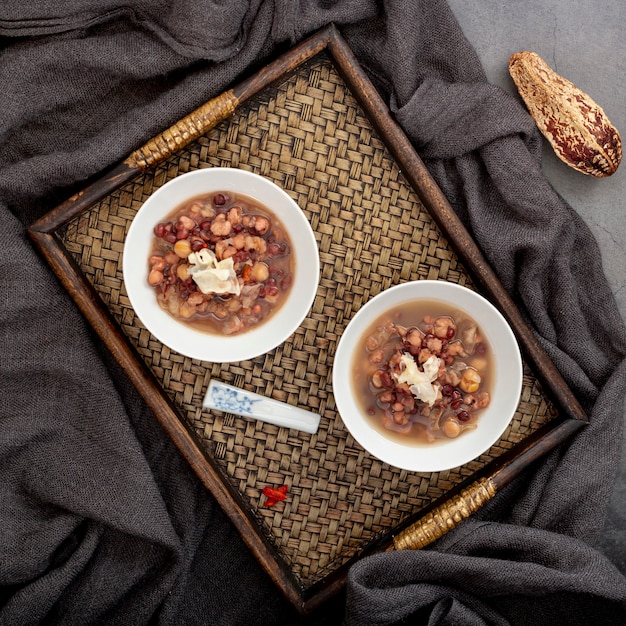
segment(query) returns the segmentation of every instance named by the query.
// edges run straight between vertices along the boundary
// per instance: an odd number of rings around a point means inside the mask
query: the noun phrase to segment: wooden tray
[[[95,330],[113,353],[182,454],[233,521],[251,550],[289,600],[305,614],[343,586],[347,569],[356,560],[375,551],[424,547],[472,514],[526,466],[568,438],[586,423],[586,416],[516,308],[335,28],[330,26],[291,50],[255,75],[196,110],[139,149],[96,182],[51,211],[28,230],[31,237]],[[266,176],[284,188],[304,210],[316,233],[322,268],[319,289],[311,311],[299,330],[279,348],[252,361],[223,365],[188,359],[162,345],[141,325],[129,303],[122,279],[121,260],[126,232],[137,210],[153,191],[177,175],[200,167],[235,166]],[[524,385],[519,409],[505,435],[485,455],[457,469],[433,474],[410,473],[379,462],[364,451],[347,432],[335,409],[331,380],[334,350],[341,333],[356,311],[375,294],[392,285],[414,279],[445,279],[480,291],[500,309],[513,327],[524,353]],[[201,400],[212,377],[319,412],[322,418],[318,434],[310,435],[201,408]],[[289,484],[288,499],[271,508],[261,507],[263,486]]]

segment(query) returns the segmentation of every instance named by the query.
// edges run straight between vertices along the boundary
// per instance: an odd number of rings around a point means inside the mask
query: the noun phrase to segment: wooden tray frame
[[[524,358],[559,411],[559,416],[449,492],[443,498],[394,529],[393,533],[366,547],[358,558],[376,551],[419,548],[429,544],[476,511],[531,463],[564,442],[587,423],[587,416],[532,332],[475,243],[436,184],[408,139],[393,117],[335,26],[331,25],[293,48],[252,76],[194,111],[140,148],[97,180],[31,225],[28,232],[33,241],[89,322],[124,370],[177,448],[228,515],[253,553],[289,601],[303,614],[309,613],[343,586],[349,562],[318,583],[304,589],[292,575],[271,543],[260,533],[255,519],[240,503],[230,485],[222,479],[218,469],[181,420],[177,409],[164,393],[157,379],[139,356],[89,281],[81,271],[56,232],[59,228],[130,180],[160,163],[231,115],[239,105],[295,68],[321,52],[326,51],[413,188],[463,263],[478,288],[506,317],[522,348]]]

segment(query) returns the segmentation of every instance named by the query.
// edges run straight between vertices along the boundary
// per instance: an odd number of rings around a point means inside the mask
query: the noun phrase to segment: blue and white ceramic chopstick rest
[[[282,427],[297,429],[312,434],[317,431],[320,420],[320,415],[299,408],[292,405],[217,381],[211,379],[203,403],[204,408],[214,409],[238,415],[253,418]]]

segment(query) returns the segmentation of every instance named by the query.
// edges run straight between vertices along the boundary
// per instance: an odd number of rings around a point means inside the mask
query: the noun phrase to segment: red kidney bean
[[[452,396],[454,389],[453,385],[449,384],[445,384],[442,388],[442,394],[444,397],[448,397]]]
[[[462,410],[457,413],[457,419],[459,419],[459,421],[465,422],[469,421],[471,416],[470,416],[469,412],[465,410]]]

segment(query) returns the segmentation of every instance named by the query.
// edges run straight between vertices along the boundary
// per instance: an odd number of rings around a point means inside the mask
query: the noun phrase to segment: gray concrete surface
[[[603,109],[626,142],[626,0],[504,0],[447,0],[466,36],[478,52],[489,81],[517,96],[517,91],[508,73],[507,62],[512,53],[524,50],[535,51],[555,70],[591,96]],[[624,319],[626,320],[626,161],[611,178],[598,179],[581,174],[563,164],[545,141],[543,168],[552,185],[586,222],[598,241],[602,252],[604,270]],[[619,480],[615,487],[604,532],[600,538],[599,548],[626,574],[626,442],[623,449]]]

